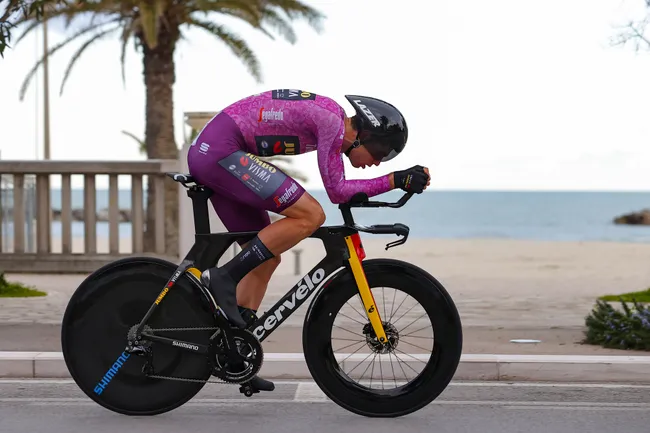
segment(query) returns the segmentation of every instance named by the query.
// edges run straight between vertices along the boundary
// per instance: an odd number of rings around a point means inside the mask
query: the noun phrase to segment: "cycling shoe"
[[[202,283],[209,289],[217,304],[224,313],[228,321],[234,325],[242,329],[246,327],[246,323],[239,312],[236,296],[236,282],[225,272],[218,268],[210,268],[202,273],[201,278]]]

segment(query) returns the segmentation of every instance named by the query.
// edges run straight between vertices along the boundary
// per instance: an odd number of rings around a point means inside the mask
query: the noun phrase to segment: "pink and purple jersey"
[[[330,98],[301,90],[287,89],[280,89],[261,93],[242,99],[223,109],[222,112],[228,115],[238,127],[244,140],[247,152],[261,156],[284,155],[298,155],[316,150],[319,170],[327,193],[331,201],[336,204],[346,202],[356,193],[363,192],[370,197],[386,192],[391,189],[388,175],[366,180],[349,180],[345,179],[343,156],[340,150],[343,141],[345,112],[341,106]]]

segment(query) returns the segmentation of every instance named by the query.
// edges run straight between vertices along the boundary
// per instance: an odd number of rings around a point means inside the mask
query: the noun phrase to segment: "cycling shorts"
[[[261,159],[247,146],[243,136],[235,122],[226,114],[221,112],[207,124],[191,145],[187,157],[189,172],[198,182],[213,190],[213,194],[210,198],[213,207],[228,232],[260,230],[270,224],[269,210],[279,214],[298,200],[305,191],[300,183],[272,164]]]

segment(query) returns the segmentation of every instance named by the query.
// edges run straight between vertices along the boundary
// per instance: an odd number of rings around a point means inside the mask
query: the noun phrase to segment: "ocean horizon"
[[[356,222],[363,225],[378,224],[403,223],[410,227],[410,237],[457,239],[480,238],[566,241],[650,242],[650,226],[617,225],[612,222],[617,216],[650,208],[650,193],[642,192],[556,191],[432,190],[415,196],[403,207],[398,209],[384,208],[352,209]],[[330,202],[324,190],[308,190],[322,205],[326,215],[326,225],[342,224],[342,218],[338,207]],[[131,210],[131,191],[127,188],[121,188],[118,195],[119,208]],[[96,206],[99,211],[108,207],[108,189],[97,189]],[[72,208],[83,209],[83,189],[72,189]],[[396,201],[403,195],[402,191],[394,190],[371,199],[385,201]],[[52,189],[51,200],[53,210],[61,210],[61,195],[59,189]],[[108,235],[108,222],[97,222],[97,234],[100,238]],[[120,223],[120,237],[127,238],[131,236],[131,223]],[[83,236],[83,222],[73,222],[73,236]],[[52,236],[60,236],[61,226],[59,222],[52,222]],[[185,198],[185,205],[191,206],[190,198]],[[146,193],[143,200],[146,204]]]

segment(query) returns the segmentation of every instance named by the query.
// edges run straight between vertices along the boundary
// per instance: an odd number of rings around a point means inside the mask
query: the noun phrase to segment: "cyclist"
[[[254,321],[271,277],[280,262],[280,255],[310,235],[325,222],[325,214],[321,206],[300,184],[274,165],[259,158],[276,155],[296,155],[316,150],[319,170],[329,199],[336,204],[346,202],[356,193],[363,192],[370,197],[398,188],[408,192],[421,193],[430,183],[429,170],[419,165],[368,180],[349,180],[345,178],[342,154],[346,155],[355,168],[377,165],[392,159],[404,149],[408,134],[407,124],[399,110],[389,103],[371,97],[351,95],[345,96],[354,108],[355,114],[349,118],[342,107],[331,98],[296,89],[278,89],[249,96],[228,106],[218,113],[205,125],[192,144],[188,153],[189,172],[196,180],[214,191],[210,199],[214,209],[228,231],[260,230],[258,236],[241,245],[242,249],[232,260],[222,266],[204,270],[201,279],[233,325],[243,328]],[[249,384],[257,390],[273,391],[274,384],[256,376]],[[267,210],[285,216],[271,224]]]

